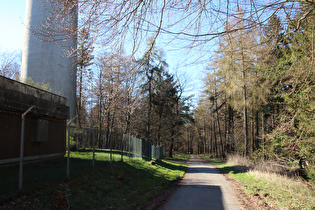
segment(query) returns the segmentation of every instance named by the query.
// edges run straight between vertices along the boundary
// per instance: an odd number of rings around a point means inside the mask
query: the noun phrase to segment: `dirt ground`
[[[241,187],[240,183],[236,180],[232,178],[227,174],[223,174],[223,175],[229,183],[235,194],[234,194],[241,206],[244,210],[257,210],[274,209],[274,208],[266,203],[261,199],[260,195],[250,196],[252,195],[247,195],[243,189]]]

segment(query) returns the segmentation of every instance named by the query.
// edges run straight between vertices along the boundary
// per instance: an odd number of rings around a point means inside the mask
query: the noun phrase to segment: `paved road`
[[[240,205],[238,204],[237,199],[233,196],[233,192],[230,187],[224,176],[220,174],[218,170],[204,160],[197,156],[191,156],[191,159],[187,162],[188,166],[188,170],[180,184],[180,188],[173,194],[169,201],[165,204],[164,209],[167,210],[192,210],[213,209],[218,210],[222,209],[229,210],[236,210],[241,209]]]

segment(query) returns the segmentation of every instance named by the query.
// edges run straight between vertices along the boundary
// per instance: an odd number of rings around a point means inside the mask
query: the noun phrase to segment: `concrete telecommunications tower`
[[[48,83],[53,92],[55,92],[67,98],[67,104],[70,108],[70,119],[74,117],[76,112],[76,57],[72,56],[66,55],[65,51],[74,50],[76,47],[77,42],[76,38],[67,39],[66,41],[62,40],[56,41],[43,41],[43,37],[39,33],[35,32],[42,29],[50,31],[50,27],[55,29],[58,28],[60,23],[52,23],[48,29],[44,29],[43,26],[50,17],[58,14],[52,14],[52,8],[61,7],[60,3],[56,6],[57,1],[45,0],[26,0],[25,28],[24,35],[24,43],[22,57],[22,61],[21,80],[25,80],[27,78],[31,78],[34,82],[38,82],[47,84]],[[77,26],[77,10],[71,14],[71,17],[63,20],[62,25]],[[54,37],[50,37],[50,38],[54,39]]]

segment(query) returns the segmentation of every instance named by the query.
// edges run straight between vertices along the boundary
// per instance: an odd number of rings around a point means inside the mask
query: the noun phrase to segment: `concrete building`
[[[66,123],[69,116],[69,107],[66,105],[67,99],[63,97],[25,84],[0,76],[0,164],[19,162],[20,148],[22,114],[31,107],[35,107],[25,116],[24,149],[24,160],[36,160],[44,158],[48,158],[64,156],[66,149]]]
[[[26,78],[30,78],[35,82],[43,83],[47,84],[48,83],[53,92],[57,93],[67,98],[67,104],[70,108],[70,118],[74,118],[76,111],[76,60],[75,51],[77,43],[76,36],[73,38],[65,40],[57,40],[57,32],[55,36],[52,31],[48,41],[47,37],[43,37],[39,32],[44,31],[49,33],[50,28],[52,30],[58,28],[58,24],[73,26],[77,26],[77,10],[71,13],[71,18],[65,18],[62,23],[51,23],[57,25],[50,25],[46,29],[44,26],[49,18],[59,15],[53,13],[53,9],[56,8],[56,1],[46,0],[26,0],[25,28],[24,37],[24,43],[22,57],[22,62],[21,79],[23,82]],[[68,55],[65,51],[70,52],[74,52],[72,56]],[[58,6],[63,6],[59,4]]]

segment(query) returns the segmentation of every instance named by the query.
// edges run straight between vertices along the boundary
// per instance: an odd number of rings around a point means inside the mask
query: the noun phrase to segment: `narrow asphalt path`
[[[238,203],[236,198],[233,194],[233,192],[229,185],[224,176],[220,174],[219,170],[199,157],[197,156],[191,156],[191,160],[187,161],[188,169],[183,179],[180,184],[181,185],[178,190],[174,193],[170,199],[164,206],[164,210],[196,210],[208,209],[222,210],[220,209],[229,210],[235,210],[242,209]]]

